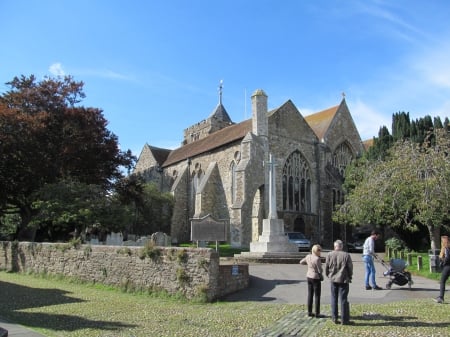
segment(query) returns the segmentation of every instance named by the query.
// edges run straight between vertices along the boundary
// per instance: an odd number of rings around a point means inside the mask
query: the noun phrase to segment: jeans
[[[375,274],[375,268],[374,264],[373,257],[369,255],[363,255],[363,260],[365,264],[365,285],[369,287],[369,280],[371,281],[372,287],[376,287]]]
[[[320,308],[321,286],[321,281],[318,279],[307,278],[308,288],[307,304],[308,310],[308,314],[310,314],[314,312],[312,311],[313,305],[313,296],[315,300],[315,314],[318,315],[320,314]]]
[[[341,305],[341,318],[342,322],[347,322],[350,320],[349,307],[348,299],[349,289],[349,283],[341,283],[331,282],[331,312],[333,321],[338,319],[338,298]]]
[[[442,270],[441,274],[440,285],[440,296],[438,296],[442,299],[444,299],[445,287],[446,282],[450,275],[450,265],[445,265]]]

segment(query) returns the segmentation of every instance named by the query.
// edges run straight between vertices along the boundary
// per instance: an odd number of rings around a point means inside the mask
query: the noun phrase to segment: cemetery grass
[[[218,245],[219,256],[222,257],[234,257],[235,254],[239,254],[245,251],[248,251],[248,249],[237,248],[233,247],[229,244],[225,244],[223,243]],[[187,243],[183,244],[180,244],[181,247],[197,247],[197,245],[192,243]],[[216,247],[215,243],[208,243],[207,247],[209,248],[216,249]]]
[[[253,336],[259,331],[270,325],[283,316],[299,307],[298,305],[285,305],[250,302],[236,302],[196,303],[169,296],[163,293],[153,294],[127,292],[101,285],[88,284],[64,278],[13,273],[0,271],[0,317],[33,329],[47,336],[70,337],[80,336],[87,337],[143,337],[154,336],[163,337],[234,336]]]

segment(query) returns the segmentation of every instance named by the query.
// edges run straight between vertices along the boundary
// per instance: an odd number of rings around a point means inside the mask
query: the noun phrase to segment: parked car
[[[364,241],[357,241],[355,242],[347,242],[347,251],[350,252],[362,252],[363,250]]]
[[[357,233],[353,234],[351,241],[347,242],[347,251],[350,252],[355,253],[359,253],[363,252],[363,247],[365,240],[369,237],[371,233],[369,232],[360,232],[362,233]],[[378,252],[384,252],[385,248],[384,247],[384,241],[381,239],[375,241],[375,251]]]
[[[306,238],[306,237],[303,233],[299,232],[289,232],[285,233],[288,237],[289,242],[297,244],[299,251],[309,251],[311,248],[311,244],[310,240]]]
[[[362,233],[354,233],[350,242],[347,242],[347,251],[349,252],[358,253],[363,251],[363,246],[365,241],[368,236],[370,236],[370,232],[366,232]]]

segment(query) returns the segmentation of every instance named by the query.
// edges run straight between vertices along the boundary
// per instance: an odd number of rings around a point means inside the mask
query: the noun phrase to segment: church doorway
[[[305,234],[306,232],[306,228],[304,219],[301,217],[297,217],[294,221],[294,232],[301,232]]]

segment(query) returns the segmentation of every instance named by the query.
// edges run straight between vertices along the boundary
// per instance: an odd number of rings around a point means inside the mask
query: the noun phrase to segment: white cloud
[[[63,68],[61,63],[54,63],[50,65],[49,70],[50,73],[55,76],[65,76],[65,72]]]
[[[357,128],[361,136],[362,140],[371,139],[378,136],[378,132],[381,126],[386,126],[390,130],[392,122],[391,120],[391,116],[387,116],[377,111],[376,108],[360,100],[352,101],[347,99],[347,103]]]
[[[363,12],[381,21],[378,26],[380,31],[384,31],[391,36],[395,36],[401,39],[411,42],[426,36],[424,32],[401,17],[401,16],[393,13],[403,13],[406,17],[408,12],[400,8],[396,3],[380,1],[378,2],[359,2],[358,4],[362,11]]]
[[[425,80],[431,85],[446,89],[450,88],[450,45],[442,46],[437,45],[433,48],[430,48],[431,51],[422,55],[414,61],[413,67],[418,71]]]

